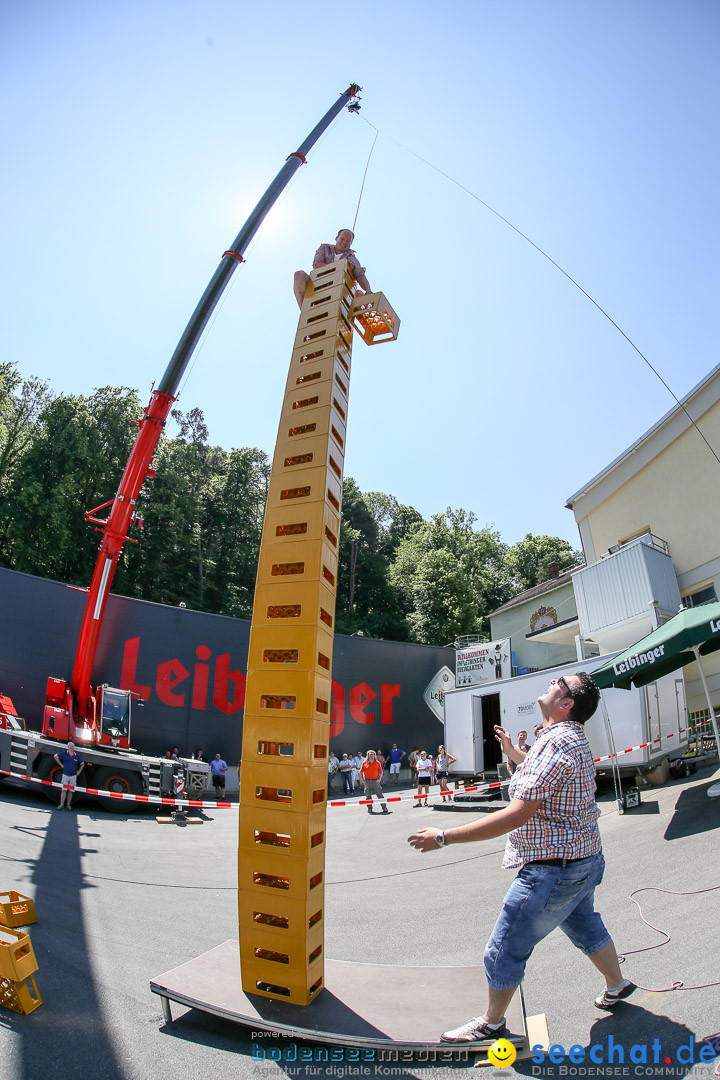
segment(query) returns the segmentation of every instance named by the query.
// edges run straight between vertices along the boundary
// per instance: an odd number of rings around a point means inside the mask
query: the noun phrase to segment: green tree
[[[250,618],[252,611],[256,574],[270,474],[270,464],[266,454],[257,448],[234,449],[227,457],[222,475],[216,475],[207,494],[205,510],[205,542],[208,555],[208,579],[205,594],[206,609],[237,617]]]
[[[386,532],[392,523],[394,510],[398,504],[392,497],[383,497],[385,510],[381,508],[376,492],[366,497],[352,478],[346,478],[343,484],[343,497],[340,536],[336,609],[336,628],[342,633],[353,633],[361,629],[367,636],[407,641],[409,631],[400,595],[388,580],[389,561],[387,556],[388,544]]]
[[[394,496],[375,491],[364,494],[363,498],[378,527],[378,536],[379,550],[388,561],[392,560],[401,541],[413,531],[423,520],[419,512],[413,508],[399,503]]]
[[[510,547],[507,554],[506,563],[516,591],[520,592],[533,587],[549,579],[551,563],[557,563],[560,573],[582,564],[582,554],[574,550],[568,541],[546,535],[536,536],[528,532],[523,539]]]
[[[52,399],[48,384],[34,377],[23,381],[14,362],[0,362],[0,498],[4,497],[18,462],[39,432],[39,421],[43,410]]]
[[[475,530],[475,514],[448,508],[444,514],[434,515],[430,521],[417,525],[400,543],[390,571],[390,581],[401,594],[410,611],[408,618],[414,640],[425,643],[443,645],[460,635],[487,632],[486,614],[509,599],[511,584],[505,563],[506,548],[497,533],[487,528]]]
[[[122,572],[118,571],[116,586],[118,590],[147,599],[174,605],[184,602],[188,607],[203,609],[207,572],[204,521],[208,490],[215,476],[223,473],[225,451],[208,445],[208,430],[201,410],[193,409],[186,415],[175,409],[171,415],[180,428],[177,438],[164,438],[159,442],[154,459],[156,478],[144,484],[138,504],[144,523],[138,547],[126,550]]]
[[[47,402],[39,415],[36,433],[18,460],[6,495],[5,508],[7,530],[3,554],[5,563],[16,569],[82,585],[88,585],[97,556],[98,538],[92,527],[85,523],[84,511],[94,509],[114,496],[136,432],[131,425],[140,410],[137,394],[132,389],[103,387],[89,397],[59,396]]]

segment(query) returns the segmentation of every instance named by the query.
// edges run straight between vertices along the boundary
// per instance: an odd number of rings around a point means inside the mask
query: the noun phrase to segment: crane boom
[[[83,741],[88,741],[88,727],[98,742],[101,734],[95,713],[96,700],[92,685],[92,673],[106,604],[117,563],[132,524],[140,521],[136,514],[137,501],[144,479],[153,477],[152,458],[187,365],[220,298],[248,246],[274,203],[313,146],[339,113],[357,97],[361,88],[352,83],[327,112],[296,151],[290,155],[251,213],[230,248],[226,251],[184,331],[162,378],[138,424],[139,431],[114,499],[86,513],[86,520],[102,528],[103,536],[86,603],[70,682],[52,677],[48,680],[43,731],[59,738],[77,737],[78,723],[86,732]],[[96,516],[108,507],[106,518]],[[61,722],[61,714],[68,722]]]

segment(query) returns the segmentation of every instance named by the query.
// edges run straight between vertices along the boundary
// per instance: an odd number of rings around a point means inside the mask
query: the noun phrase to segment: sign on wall
[[[512,677],[510,637],[498,641],[478,643],[456,651],[456,687],[475,685]]]
[[[423,697],[426,704],[437,718],[444,724],[444,696],[446,692],[455,689],[455,677],[447,666],[443,666],[435,675],[424,691]]]

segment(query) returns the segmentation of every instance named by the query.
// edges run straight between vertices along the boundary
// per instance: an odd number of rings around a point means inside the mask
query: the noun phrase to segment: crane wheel
[[[57,764],[53,757],[45,757],[41,762],[38,768],[38,775],[40,779],[60,783],[62,779],[62,767]],[[61,792],[59,788],[53,788],[43,786],[42,791],[46,799],[55,805],[59,804]]]
[[[100,790],[111,791],[120,794],[143,794],[142,780],[136,774],[111,767],[101,767],[95,770],[93,779],[90,785]],[[128,813],[136,806],[132,801],[107,797],[97,796],[103,809],[117,813]]]

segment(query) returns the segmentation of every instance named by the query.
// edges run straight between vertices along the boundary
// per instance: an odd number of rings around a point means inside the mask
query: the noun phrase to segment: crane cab
[[[51,677],[47,682],[46,701],[43,718],[43,735],[59,741],[74,740],[79,746],[130,750],[132,698],[138,696],[134,692],[104,685],[96,688],[90,695],[88,701],[87,717],[80,717],[74,707],[70,687],[65,680]]]
[[[107,686],[97,688],[97,696],[96,703],[99,722],[98,729],[98,746],[122,749],[130,749],[130,741],[132,696],[130,691],[118,689]]]

